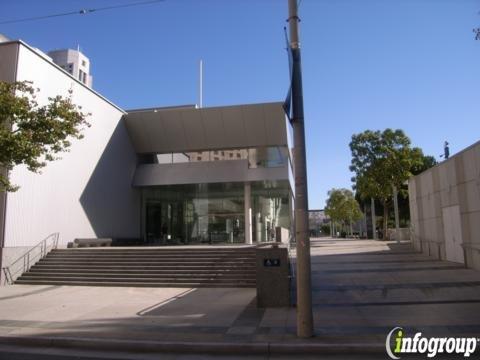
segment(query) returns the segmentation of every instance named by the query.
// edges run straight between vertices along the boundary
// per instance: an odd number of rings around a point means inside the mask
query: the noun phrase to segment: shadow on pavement
[[[8,300],[17,298],[26,297],[26,296],[38,294],[48,292],[54,290],[58,288],[58,286],[47,286],[49,287],[45,287],[32,291],[16,295],[1,297],[0,296],[0,301],[4,300]]]
[[[367,240],[339,239],[332,244],[331,241],[312,240],[312,282],[314,317],[317,334],[344,336],[353,335],[362,336],[371,335],[384,339],[389,330],[397,326],[403,326],[409,334],[420,330],[427,336],[471,335],[476,337],[480,332],[480,272],[469,269],[465,269],[463,265],[435,259],[413,250],[411,244]]]

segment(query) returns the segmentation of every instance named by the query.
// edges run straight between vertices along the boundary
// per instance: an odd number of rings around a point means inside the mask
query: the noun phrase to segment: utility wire
[[[0,24],[8,24],[46,19],[50,18],[67,16],[72,15],[83,15],[91,13],[96,12],[115,9],[122,8],[131,7],[156,3],[158,3],[166,0],[150,0],[148,1],[136,2],[134,3],[104,7],[99,8],[87,9],[83,9],[76,11],[55,14],[26,18],[11,20],[4,21],[0,21]]]

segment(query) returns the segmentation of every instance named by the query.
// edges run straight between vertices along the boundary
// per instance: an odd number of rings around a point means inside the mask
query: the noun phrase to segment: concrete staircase
[[[15,281],[15,284],[100,286],[164,287],[256,287],[255,249],[242,247],[234,248],[165,248],[157,247],[135,248],[111,248],[56,249],[51,252]]]

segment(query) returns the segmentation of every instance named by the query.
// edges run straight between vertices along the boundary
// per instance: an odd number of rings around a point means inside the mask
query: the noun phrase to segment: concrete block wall
[[[410,228],[399,228],[398,235],[395,228],[389,228],[388,231],[389,236],[388,237],[389,239],[400,240],[398,241],[405,240],[410,240],[411,235],[410,232]]]
[[[460,217],[461,241],[464,252],[464,260],[467,267],[480,270],[480,141],[456,154],[447,160],[409,180],[410,209],[413,239],[415,249],[429,255],[445,260],[446,258],[445,227],[443,215],[444,209],[454,206],[459,206]]]

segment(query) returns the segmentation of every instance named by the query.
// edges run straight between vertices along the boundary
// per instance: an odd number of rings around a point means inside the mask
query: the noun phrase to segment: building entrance
[[[167,244],[173,241],[171,239],[180,239],[182,234],[183,206],[177,202],[167,202],[151,201],[147,203],[145,220],[146,236],[147,243]]]
[[[245,210],[245,202],[244,183],[234,183],[171,185],[143,189],[142,193],[143,209],[143,237],[146,244],[158,245],[245,244],[245,214],[250,212]],[[252,231],[252,238],[254,242],[262,242],[271,241],[276,227],[290,228],[290,205],[288,188],[273,188],[266,189],[263,183],[257,184],[253,183],[250,205],[252,209],[250,222]]]

